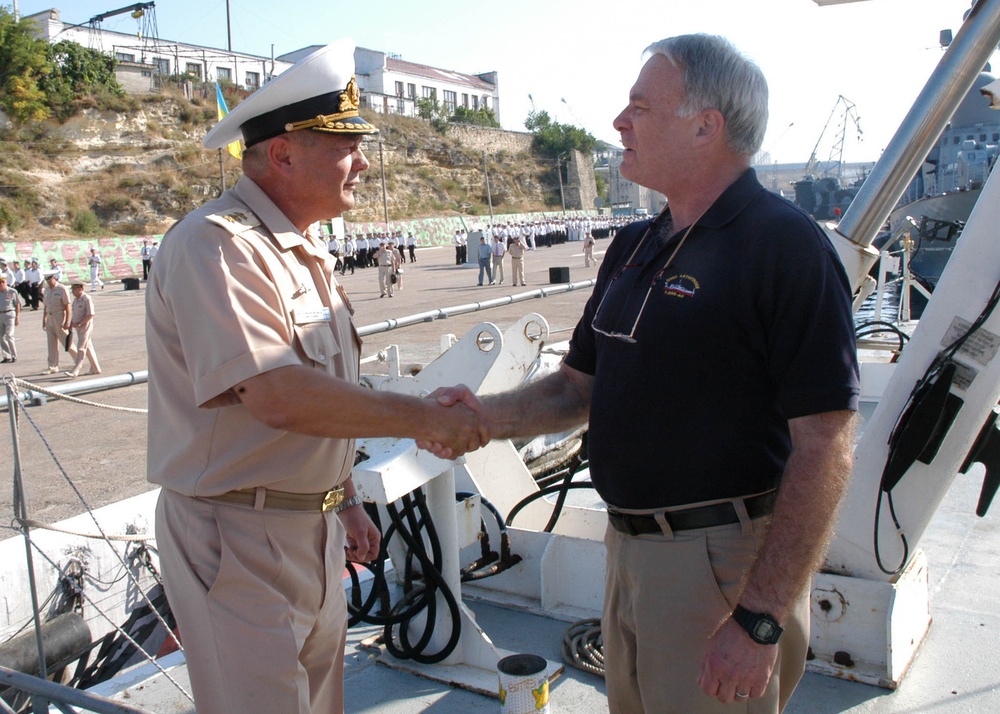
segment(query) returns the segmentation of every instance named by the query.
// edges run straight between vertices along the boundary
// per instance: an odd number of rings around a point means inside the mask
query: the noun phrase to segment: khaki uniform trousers
[[[391,280],[392,267],[389,265],[378,265],[378,278],[380,293],[384,295],[387,293],[391,297],[393,294],[393,289],[394,285]]]
[[[189,498],[163,488],[156,510],[156,533],[165,588],[180,631],[198,714],[338,714],[343,711],[343,662],[347,628],[347,611],[342,579],[345,562],[345,530],[335,512],[317,513],[252,508]]]
[[[498,283],[502,283],[504,279],[504,255],[492,254],[493,282]]]
[[[700,669],[709,638],[736,605],[747,572],[763,542],[770,520],[769,516],[739,524],[676,532],[671,536],[657,534],[634,536],[620,533],[609,525],[606,532],[607,570],[602,632],[605,649],[606,684],[611,714],[773,714],[782,710],[804,671],[809,635],[809,592],[804,592],[784,625],[777,664],[764,696],[725,705],[704,693],[698,685]]]
[[[89,360],[90,367],[93,374],[97,374],[101,371],[96,352],[91,341],[91,337],[93,330],[93,320],[90,320],[83,328],[74,328],[73,333],[75,338],[76,354],[73,370],[73,374],[79,374],[85,359]]]
[[[511,257],[513,277],[513,285],[524,285],[524,274],[523,257]]]
[[[67,334],[67,330],[63,329],[60,321],[61,315],[52,316],[50,314],[46,320],[47,348],[47,363],[49,368],[59,368],[60,352],[65,349],[65,343]],[[71,345],[69,351],[71,359],[76,359],[76,351]]]
[[[15,329],[16,313],[14,309],[0,313],[0,351],[4,358],[13,359],[17,359],[17,353],[15,341]]]

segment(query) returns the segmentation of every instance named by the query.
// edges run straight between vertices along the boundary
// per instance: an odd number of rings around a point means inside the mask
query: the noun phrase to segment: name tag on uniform
[[[331,318],[331,311],[329,307],[325,307],[314,309],[293,309],[292,314],[294,324],[299,325],[322,322],[329,322]]]

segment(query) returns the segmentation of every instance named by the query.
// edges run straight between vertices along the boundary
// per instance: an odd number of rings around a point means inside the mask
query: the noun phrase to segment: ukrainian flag
[[[217,95],[217,118],[221,121],[229,112],[229,111],[223,96],[220,85],[216,83]],[[239,140],[228,144],[227,148],[228,152],[237,159],[241,159],[242,153],[241,146]]]

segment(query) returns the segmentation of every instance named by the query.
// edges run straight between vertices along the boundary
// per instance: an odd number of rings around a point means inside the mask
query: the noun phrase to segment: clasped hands
[[[486,445],[492,439],[483,404],[469,388],[464,385],[439,388],[426,397],[437,402],[438,407],[435,422],[428,425],[431,436],[425,439],[416,439],[417,447],[426,450],[442,459],[453,459]]]

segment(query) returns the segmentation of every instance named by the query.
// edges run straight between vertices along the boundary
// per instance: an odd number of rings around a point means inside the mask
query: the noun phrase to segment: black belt
[[[716,504],[664,512],[665,519],[673,531],[691,530],[738,523],[739,519],[735,506],[730,500]],[[608,511],[609,523],[618,531],[630,535],[637,535],[663,532],[655,517],[651,515],[626,514]],[[743,499],[749,518],[754,519],[767,515],[772,512],[776,498],[776,490],[767,493]]]

